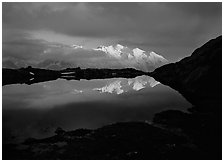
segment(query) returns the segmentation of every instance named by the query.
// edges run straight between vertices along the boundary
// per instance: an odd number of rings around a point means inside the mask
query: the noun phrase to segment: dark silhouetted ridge
[[[157,69],[153,72],[150,75],[158,81],[178,91],[191,103],[196,106],[204,106],[204,109],[201,109],[201,111],[209,111],[220,112],[221,109],[216,107],[220,107],[222,102],[222,57],[222,36],[220,36],[215,39],[213,39],[194,51],[191,56],[185,58],[178,62],[165,65]]]

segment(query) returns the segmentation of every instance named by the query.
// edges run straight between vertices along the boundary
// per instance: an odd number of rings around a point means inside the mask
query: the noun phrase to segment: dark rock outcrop
[[[158,124],[162,127],[169,130],[180,133],[186,136],[190,139],[192,140],[192,141],[202,153],[202,157],[200,158],[211,159],[221,159],[222,157],[222,121],[220,117],[213,113],[186,113],[176,110],[167,110],[169,111],[164,111],[155,115],[153,121],[154,124]]]
[[[57,71],[50,70],[44,69],[33,68],[29,66],[30,67],[25,68],[15,69],[9,69],[3,68],[2,71],[3,72],[2,77],[2,85],[15,84],[30,84],[47,81],[54,80],[58,79],[60,77],[60,73]]]
[[[158,113],[154,116],[153,122],[160,125],[164,128],[177,131],[182,133],[189,137],[193,142],[201,151],[206,159],[222,159],[222,36],[215,39],[211,40],[204,45],[193,52],[191,56],[185,58],[178,62],[165,65],[157,69],[149,75],[162,83],[171,87],[178,91],[190,102],[195,106],[189,109],[189,113],[185,113],[177,110],[170,110]]]
[[[161,67],[156,69],[154,72],[150,73],[150,77],[151,76],[161,83],[169,86],[174,89],[178,91],[190,102],[194,105],[204,108],[199,111],[211,111],[221,113],[220,108],[222,101],[222,56],[222,36],[220,36],[215,39],[211,40],[201,47],[197,49],[193,52],[191,56],[185,58],[178,62],[165,65]]]
[[[137,159],[199,159],[201,156],[196,146],[189,141],[186,137],[178,135],[143,122],[128,122],[126,123],[118,123],[110,125],[94,130],[83,129],[67,132],[43,139],[30,139],[26,141],[21,145],[13,146],[8,145],[4,146],[3,155],[3,159],[71,159],[92,159],[90,160],[97,159]]]

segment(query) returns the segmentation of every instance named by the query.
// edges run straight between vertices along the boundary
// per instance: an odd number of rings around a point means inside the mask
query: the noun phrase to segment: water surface
[[[163,110],[174,109],[185,110],[192,106],[179,93],[167,86],[161,84],[150,77],[146,76],[140,76],[132,79],[116,78],[110,79],[92,80],[70,81],[60,79],[53,81],[39,83],[31,85],[19,84],[3,86],[3,142],[21,141],[25,138],[30,137],[41,138],[53,135],[54,130],[58,127],[61,127],[66,130],[73,130],[79,128],[97,128],[111,123],[127,121],[151,121],[155,113],[157,113]]]

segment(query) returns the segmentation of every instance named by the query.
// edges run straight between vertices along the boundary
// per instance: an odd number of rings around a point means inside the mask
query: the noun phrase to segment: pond
[[[167,86],[161,84],[149,76],[140,76],[132,79],[119,78],[107,79],[83,80],[78,81],[74,80],[66,81],[68,80],[59,79],[54,81],[44,82],[29,85],[21,84],[7,85],[2,87],[3,123],[3,143],[7,143],[20,142],[26,138],[30,137],[39,138],[47,137],[53,135],[56,128],[60,127],[66,130],[73,130],[79,128],[88,128],[92,129],[116,122],[135,121],[143,121],[150,122],[155,114],[164,110],[171,109],[185,110],[192,105],[176,91]]]

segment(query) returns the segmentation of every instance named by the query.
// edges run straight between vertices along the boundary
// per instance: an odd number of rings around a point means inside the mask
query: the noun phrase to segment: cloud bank
[[[3,60],[10,64],[18,64],[15,66],[20,66],[47,60],[53,57],[58,60],[70,59],[74,64],[78,63],[86,67],[91,66],[97,62],[103,64],[108,58],[112,67],[116,63],[113,59],[104,57],[100,54],[95,52],[88,52],[88,50],[76,52],[69,47],[74,44],[82,46],[85,48],[95,48],[101,45],[107,46],[111,45],[120,44],[133,48],[139,48],[145,51],[153,51],[162,55],[170,61],[176,61],[192,53],[194,49],[208,41],[210,39],[221,35],[222,27],[222,4],[217,2],[215,3],[210,2],[198,3],[155,3],[150,2],[139,3],[135,2],[131,3],[77,3],[79,2],[71,3],[14,3],[3,2],[2,7],[3,49]]]

